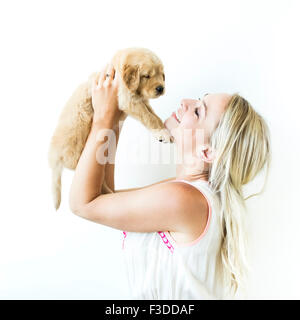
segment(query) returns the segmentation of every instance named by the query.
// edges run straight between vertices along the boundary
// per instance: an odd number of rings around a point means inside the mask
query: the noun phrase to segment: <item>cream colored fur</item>
[[[116,52],[111,62],[120,75],[121,80],[118,93],[119,108],[125,112],[120,120],[124,120],[128,114],[139,121],[152,132],[155,137],[164,142],[171,142],[171,137],[160,118],[153,111],[149,103],[149,99],[159,97],[164,91],[159,93],[156,89],[160,86],[164,88],[164,74],[162,62],[154,53],[149,50],[141,48],[130,48]],[[49,164],[52,171],[52,189],[54,204],[56,211],[59,207],[61,202],[61,178],[63,167],[75,170],[91,128],[93,113],[91,94],[91,84],[93,79],[99,77],[99,73],[95,73],[90,76],[88,81],[79,86],[67,102],[61,114],[56,128],[51,141],[48,156]],[[104,180],[102,192],[107,193],[113,192],[107,186]]]

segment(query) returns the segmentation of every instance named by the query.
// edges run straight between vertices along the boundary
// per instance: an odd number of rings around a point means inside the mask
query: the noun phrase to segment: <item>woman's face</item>
[[[224,93],[220,93],[216,94],[206,94],[201,100],[187,99],[183,99],[181,102],[180,108],[169,117],[165,122],[166,128],[170,131],[174,138],[174,142],[177,144],[182,141],[183,136],[190,137],[185,140],[185,147],[187,150],[191,150],[193,144],[195,146],[196,132],[198,132],[197,137],[201,137],[200,141],[196,140],[196,144],[207,144],[211,135],[218,124],[229,102],[231,95]]]

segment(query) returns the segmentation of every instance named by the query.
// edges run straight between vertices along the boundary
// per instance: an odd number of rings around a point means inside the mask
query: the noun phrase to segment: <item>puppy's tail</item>
[[[51,166],[52,170],[52,191],[54,206],[57,211],[60,206],[61,200],[61,178],[63,166],[62,166],[61,162],[57,161]]]

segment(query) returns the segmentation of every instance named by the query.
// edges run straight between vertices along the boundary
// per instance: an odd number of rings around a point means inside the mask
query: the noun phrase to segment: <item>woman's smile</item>
[[[180,121],[176,113],[174,112],[173,111],[172,115],[179,124],[180,122]]]

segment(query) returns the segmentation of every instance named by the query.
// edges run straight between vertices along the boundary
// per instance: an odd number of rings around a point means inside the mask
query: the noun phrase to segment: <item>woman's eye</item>
[[[195,109],[195,115],[196,113],[197,117],[199,117],[198,108]]]

